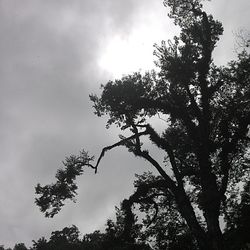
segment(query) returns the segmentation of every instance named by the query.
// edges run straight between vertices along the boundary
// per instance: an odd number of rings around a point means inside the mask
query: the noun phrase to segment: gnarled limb
[[[101,153],[99,157],[95,166],[95,174],[97,171],[97,169],[101,160],[104,156],[106,152],[114,148],[119,146],[126,145],[126,143],[137,138],[138,136],[147,135],[148,133],[148,131],[146,130],[144,131],[139,133],[123,139],[116,143],[110,146],[108,146],[103,148]]]

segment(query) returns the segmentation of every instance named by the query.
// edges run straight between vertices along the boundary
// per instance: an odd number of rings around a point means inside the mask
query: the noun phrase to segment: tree
[[[37,241],[33,241],[33,248],[30,249],[37,250],[72,250],[70,249],[78,250],[82,249],[81,246],[81,242],[79,238],[80,234],[79,230],[78,229],[75,225],[70,226],[72,227],[66,227],[61,230],[58,230],[51,233],[51,237],[48,241],[43,237],[41,238]]]
[[[156,182],[159,177],[155,177],[151,172],[147,172],[142,175],[137,175],[137,178],[134,183],[137,190],[130,198],[130,199],[139,193],[138,199],[135,200],[138,206],[139,211],[145,214],[141,223],[140,223],[140,232],[136,235],[144,242],[150,242],[154,250],[161,250],[165,249],[172,250],[192,250],[197,249],[197,246],[193,236],[191,234],[185,221],[180,215],[170,192],[161,192],[164,190],[158,188],[144,189],[148,185]],[[143,190],[145,191],[138,191]]]
[[[17,245],[16,243],[13,249],[14,250],[28,250],[24,243],[18,243]]]
[[[144,244],[131,243],[127,243],[119,240],[120,239],[113,234],[116,234],[117,224],[108,219],[107,225],[106,232],[102,233],[99,231],[95,231],[92,233],[84,235],[82,239],[80,239],[79,231],[76,226],[66,227],[59,231],[52,232],[50,239],[47,241],[44,237],[40,238],[37,242],[33,240],[33,246],[30,250],[72,250],[118,250],[153,250]]]
[[[249,31],[242,29],[240,29],[236,32],[235,33],[236,40],[235,49],[236,53],[242,50],[242,49],[247,50],[249,50],[250,44],[250,35]]]
[[[223,67],[216,66],[213,61],[212,53],[223,31],[221,23],[215,20],[203,10],[201,0],[165,0],[163,4],[170,9],[169,15],[179,27],[181,31],[179,37],[174,37],[173,41],[163,42],[160,46],[156,46],[157,64],[160,70],[157,74],[153,71],[145,74],[135,73],[114,81],[110,81],[103,87],[101,96],[91,95],[96,115],[109,115],[107,126],[115,124],[123,131],[130,131],[131,135],[127,136],[120,135],[120,140],[116,143],[103,149],[95,165],[92,158],[86,151],[82,151],[80,155],[68,157],[64,163],[65,168],[58,171],[56,175],[57,183],[45,186],[37,185],[36,192],[39,196],[35,201],[47,217],[53,217],[62,207],[66,199],[74,199],[77,187],[74,179],[83,172],[83,167],[87,166],[97,171],[99,163],[106,152],[118,146],[126,146],[130,152],[153,165],[160,175],[147,179],[136,187],[135,193],[123,201],[122,208],[126,213],[126,217],[124,229],[124,237],[129,241],[131,237],[130,231],[135,221],[132,207],[135,203],[151,205],[157,210],[160,198],[171,201],[178,216],[183,219],[199,249],[206,250],[217,250],[226,249],[225,240],[219,221],[220,215],[226,219],[234,188],[249,179],[249,155],[246,151],[249,147],[250,95],[250,57],[246,50],[241,51],[236,60]],[[152,157],[144,142],[145,136],[167,155],[163,164]],[[167,119],[165,131],[159,133],[150,123],[151,117],[163,117]],[[166,206],[162,202],[161,207]]]
[[[246,182],[240,194],[240,199],[236,202],[232,202],[231,208],[228,214],[228,218],[225,231],[225,236],[228,240],[228,247],[233,250],[242,249],[249,249],[250,245],[249,239],[250,227],[250,181]]]
[[[44,237],[41,238],[37,240],[38,241],[33,240],[33,248],[31,249],[36,250],[50,250],[50,247],[47,241]]]

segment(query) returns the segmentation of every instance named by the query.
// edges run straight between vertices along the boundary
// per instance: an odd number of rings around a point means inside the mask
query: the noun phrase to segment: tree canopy
[[[180,29],[180,35],[174,37],[172,41],[163,42],[155,47],[155,53],[159,70],[146,73],[134,73],[102,85],[102,96],[90,95],[97,116],[108,115],[107,128],[114,124],[124,131],[129,131],[130,135],[119,135],[120,140],[112,145],[104,148],[96,162],[85,150],[80,155],[68,157],[64,163],[65,168],[57,171],[55,184],[36,187],[36,203],[47,217],[53,217],[62,207],[66,199],[75,199],[77,186],[75,182],[76,177],[82,173],[84,167],[91,167],[96,172],[102,158],[106,152],[116,147],[125,146],[129,152],[149,162],[158,172],[157,176],[146,174],[140,177],[135,184],[135,192],[121,203],[125,218],[122,236],[129,242],[133,239],[132,230],[136,222],[133,206],[137,203],[146,214],[145,222],[152,220],[150,230],[144,228],[141,232],[147,239],[154,237],[157,249],[163,249],[172,243],[185,245],[188,240],[191,249],[214,250],[228,249],[233,246],[228,245],[230,232],[233,236],[235,232],[233,225],[240,225],[241,230],[249,230],[247,212],[249,208],[245,198],[240,196],[240,191],[245,185],[245,194],[249,195],[249,159],[250,87],[250,56],[245,48],[240,52],[237,59],[224,66],[216,66],[213,60],[213,52],[223,32],[222,24],[204,11],[201,0],[165,0],[164,4],[169,10],[169,16]],[[149,138],[150,142],[166,154],[164,162],[157,161],[146,147],[144,138]],[[165,116],[167,121],[165,129],[161,134],[150,123],[152,117]],[[220,224],[220,220],[224,221],[224,225],[228,230],[228,234]],[[175,249],[185,249],[177,245]],[[247,242],[247,238],[241,240]]]

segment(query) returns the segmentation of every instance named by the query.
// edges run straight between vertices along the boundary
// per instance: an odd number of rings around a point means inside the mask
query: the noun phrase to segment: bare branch
[[[97,169],[101,160],[104,156],[106,152],[116,147],[121,146],[126,144],[126,142],[130,141],[137,138],[138,136],[147,135],[148,133],[146,129],[145,131],[141,132],[136,135],[133,135],[127,138],[123,139],[116,143],[110,146],[105,147],[103,148],[101,153],[98,159],[95,168],[94,166],[95,172],[96,173],[97,173]]]

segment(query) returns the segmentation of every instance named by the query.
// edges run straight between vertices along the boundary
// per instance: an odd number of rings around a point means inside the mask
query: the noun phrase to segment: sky
[[[130,195],[133,189],[134,174],[153,169],[143,161],[136,159],[123,148],[115,149],[107,154],[103,160],[96,175],[88,168],[78,180],[79,189],[76,203],[67,203],[60,213],[52,219],[45,218],[34,203],[35,195],[34,188],[38,182],[44,185],[53,182],[56,170],[62,166],[62,160],[71,154],[77,154],[83,147],[93,155],[98,155],[103,147],[117,142],[119,131],[115,128],[105,129],[106,118],[95,117],[88,95],[92,93],[100,93],[100,85],[130,72],[148,70],[154,67],[153,44],[173,37],[177,30],[167,16],[167,9],[163,7],[161,0],[83,0],[0,0],[0,155],[0,244],[13,248],[14,243],[23,242],[28,246],[35,240],[43,236],[48,237],[52,231],[75,224],[84,234],[103,227],[107,219],[114,217],[115,207],[119,205],[120,201]],[[250,0],[214,0],[206,4],[206,9],[223,22],[225,32],[215,52],[215,62],[222,64],[235,57],[233,33],[240,29],[250,29],[250,22],[249,18]]]

